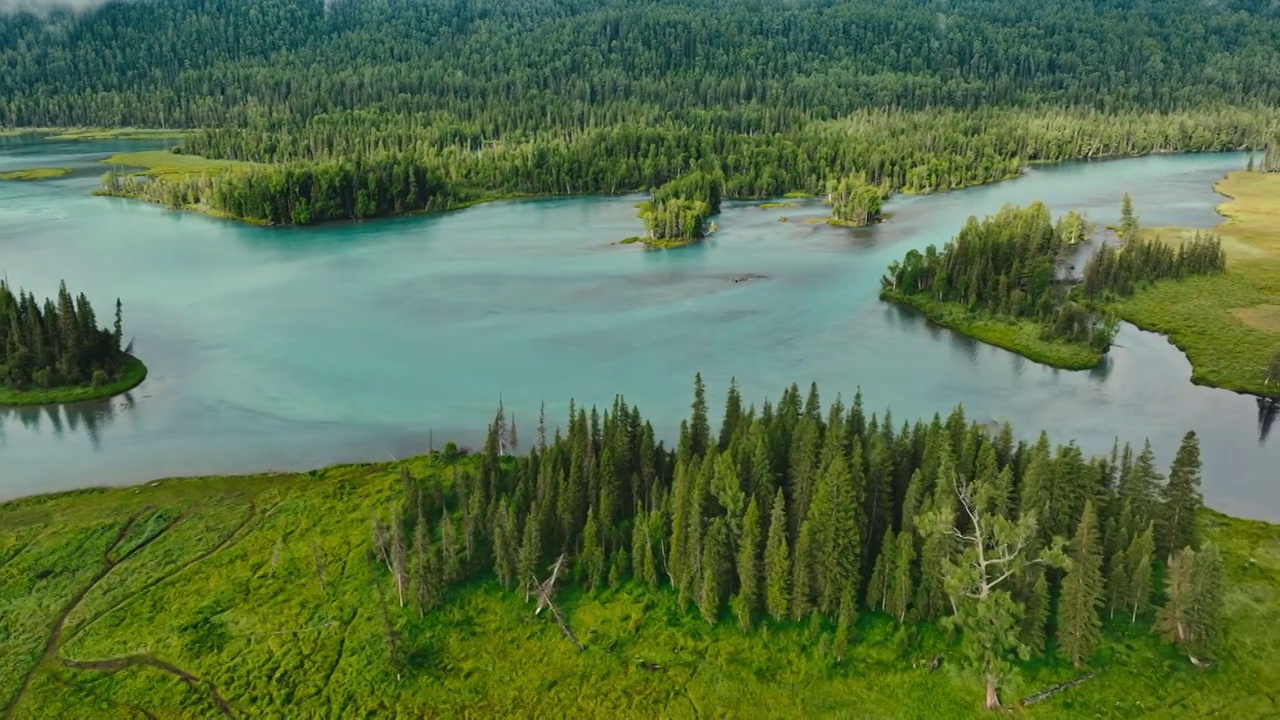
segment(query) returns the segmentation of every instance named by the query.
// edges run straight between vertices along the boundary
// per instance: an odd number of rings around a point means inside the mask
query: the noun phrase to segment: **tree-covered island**
[[[101,399],[125,392],[142,383],[146,375],[146,367],[126,349],[122,348],[123,333],[122,304],[116,300],[114,325],[109,329],[100,327],[89,299],[82,293],[74,297],[62,283],[56,299],[46,299],[42,305],[33,294],[20,290],[16,294],[5,281],[0,281],[0,405],[35,405]]]
[[[1129,197],[1125,195],[1118,235],[1120,246],[1105,242],[1088,260],[1079,279],[1067,267],[1071,253],[1089,237],[1089,223],[1080,215],[1070,211],[1054,223],[1046,206],[1038,202],[1024,208],[1008,206],[981,221],[972,216],[957,236],[940,250],[931,245],[922,253],[913,249],[901,260],[893,263],[881,281],[881,298],[918,309],[931,320],[977,339],[1018,353],[1036,361],[1067,369],[1085,369],[1100,364],[1116,333],[1118,319],[1110,303],[1160,281],[1224,273],[1227,259],[1218,236],[1200,232],[1176,245],[1142,237]]]

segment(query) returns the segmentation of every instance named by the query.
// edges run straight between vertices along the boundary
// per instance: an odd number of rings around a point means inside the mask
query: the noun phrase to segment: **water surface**
[[[702,245],[664,253],[610,243],[640,232],[632,197],[495,203],[449,214],[301,230],[252,227],[128,201],[88,196],[103,169],[95,160],[138,143],[39,143],[0,140],[0,170],[55,165],[75,168],[69,177],[38,183],[0,183],[0,272],[39,295],[52,294],[61,278],[106,308],[118,295],[124,301],[126,330],[152,374],[138,390],[110,402],[69,407],[0,411],[0,498],[94,485],[135,483],[163,476],[310,468],[338,461],[403,457],[449,439],[475,445],[500,396],[528,440],[542,400],[553,423],[562,423],[568,400],[605,404],[622,392],[669,438],[689,407],[693,372],[700,370],[718,398],[734,375],[749,398],[776,397],[787,383],[817,381],[828,397],[861,388],[870,410],[891,406],[898,423],[963,404],[974,419],[1010,421],[1024,438],[1047,428],[1055,440],[1076,439],[1088,452],[1108,451],[1116,435],[1139,442],[1149,436],[1166,466],[1187,429],[1202,435],[1207,502],[1229,513],[1280,519],[1279,448],[1261,442],[1254,399],[1191,385],[1187,359],[1160,337],[1124,326],[1105,370],[1060,372],[942,330],[876,299],[879,275],[909,249],[947,241],[969,215],[1043,198],[1054,210],[1081,209],[1097,223],[1115,222],[1126,190],[1146,225],[1215,225],[1213,180],[1245,163],[1243,154],[1175,156],[1042,167],[1015,181],[943,195],[896,198],[890,223],[857,230],[804,224],[821,206],[762,210],[746,204],[726,204],[718,234]]]

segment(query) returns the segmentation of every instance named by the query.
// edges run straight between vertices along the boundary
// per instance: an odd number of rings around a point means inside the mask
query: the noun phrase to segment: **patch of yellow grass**
[[[34,169],[22,169],[14,171],[0,173],[0,180],[12,180],[30,181],[48,179],[60,177],[71,172],[69,168],[36,168]]]
[[[1266,331],[1280,332],[1280,305],[1261,305],[1250,308],[1240,308],[1233,310],[1233,314],[1242,322],[1251,327]]]
[[[1240,171],[1231,173],[1214,185],[1216,191],[1230,198],[1216,208],[1227,220],[1210,230],[1220,237],[1228,259],[1227,271],[1221,275],[1158,283],[1117,304],[1123,318],[1142,328],[1164,333],[1186,353],[1193,366],[1193,381],[1244,392],[1267,393],[1261,379],[1271,357],[1280,346],[1280,306],[1275,305],[1280,293],[1280,175]],[[1145,232],[1169,243],[1181,243],[1194,234],[1197,228],[1150,228]]]
[[[152,150],[117,154],[100,161],[105,164],[128,169],[136,169],[139,174],[154,177],[168,177],[210,172],[220,172],[255,167],[255,163],[228,160],[210,159],[195,155],[178,154],[165,150]]]

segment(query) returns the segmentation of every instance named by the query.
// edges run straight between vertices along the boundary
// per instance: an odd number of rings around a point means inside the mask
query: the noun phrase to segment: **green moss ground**
[[[881,293],[882,299],[917,310],[934,322],[980,341],[1014,352],[1036,362],[1068,370],[1081,370],[1096,367],[1103,361],[1103,354],[1083,345],[1058,341],[1041,340],[1041,325],[1031,321],[1016,321],[975,315],[959,304],[935,302],[918,295],[907,295],[886,290]]]
[[[858,625],[859,640],[844,663],[834,667],[821,658],[832,632],[803,624],[766,624],[745,635],[729,617],[713,628],[665,592],[629,586],[592,595],[563,590],[558,601],[588,649],[580,653],[521,597],[482,578],[452,592],[445,605],[423,618],[390,602],[409,668],[398,681],[387,662],[377,593],[391,588],[388,576],[369,556],[371,509],[387,509],[399,492],[399,465],[353,465],[305,473],[163,481],[136,487],[33,497],[0,505],[0,704],[16,718],[220,717],[217,695],[236,717],[286,718],[409,717],[781,717],[965,718],[982,716],[978,678],[956,664],[949,639],[931,627],[901,628],[880,614],[864,614]],[[1276,717],[1280,704],[1280,527],[1205,513],[1206,535],[1223,549],[1228,585],[1225,635],[1213,669],[1199,671],[1142,627],[1113,620],[1093,666],[1107,668],[1099,678],[1016,714],[1032,717]],[[1060,662],[1043,660],[1023,666],[1003,691],[1007,704],[1081,672]],[[442,460],[419,458],[406,461],[417,477],[447,472]],[[940,650],[948,654],[941,671],[929,672],[922,666]],[[96,661],[108,663],[105,670],[83,667]]]
[[[49,179],[61,177],[71,172],[69,168],[36,168],[32,169],[24,169],[0,173],[0,180],[17,181],[31,181]]]
[[[25,391],[19,391],[0,387],[0,406],[26,406],[81,402],[108,398],[132,390],[143,382],[147,375],[147,368],[141,361],[132,356],[126,356],[126,368],[120,380],[98,387],[67,387]]]
[[[1266,388],[1261,381],[1269,360],[1280,347],[1280,315],[1275,314],[1275,306],[1280,303],[1280,174],[1232,172],[1214,186],[1216,190],[1232,199],[1217,208],[1228,220],[1212,230],[1220,235],[1228,256],[1228,269],[1223,275],[1157,283],[1116,304],[1117,311],[1125,319],[1139,327],[1167,335],[1172,343],[1184,351],[1192,364],[1192,379],[1195,383],[1259,394],[1276,394],[1275,388]],[[1190,228],[1153,228],[1147,232],[1169,242],[1180,242],[1195,231]]]
[[[252,168],[256,163],[229,160],[211,159],[195,155],[173,153],[166,150],[150,150],[113,155],[99,162],[108,166],[136,169],[137,174],[161,178]]]

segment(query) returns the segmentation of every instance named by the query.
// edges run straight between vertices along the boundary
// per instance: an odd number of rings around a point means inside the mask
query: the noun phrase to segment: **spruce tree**
[[[1176,645],[1191,657],[1210,650],[1219,628],[1221,605],[1221,561],[1215,549],[1208,547],[1200,552],[1186,547],[1173,554],[1166,577],[1166,602],[1157,613],[1156,628],[1166,641]]]
[[[542,541],[539,520],[536,513],[531,513],[526,519],[517,564],[517,586],[528,589],[536,582],[538,573],[541,568],[542,558]]]
[[[580,551],[578,556],[577,571],[579,579],[590,590],[595,590],[601,587],[605,578],[605,558],[594,508],[588,510],[586,525],[583,531]]]
[[[1144,614],[1149,610],[1152,585],[1152,567],[1155,551],[1153,527],[1149,524],[1145,531],[1135,537],[1126,551],[1124,562],[1124,568],[1128,581],[1125,603],[1130,612],[1131,621],[1136,622],[1138,616]]]
[[[867,589],[866,600],[867,606],[872,610],[884,609],[888,600],[889,588],[894,572],[894,565],[897,549],[895,533],[890,528],[884,535],[881,545]]]
[[[689,450],[691,455],[696,456],[705,455],[709,447],[711,434],[706,397],[706,388],[699,372],[695,376],[695,396],[691,407],[692,413],[689,428]]]
[[[857,617],[856,600],[852,592],[846,591],[842,596],[838,605],[837,629],[833,648],[834,660],[838,663],[843,661],[853,636],[853,632]]]
[[[1068,659],[1077,667],[1081,666],[1095,650],[1101,639],[1101,619],[1099,612],[1103,597],[1103,579],[1101,573],[1101,556],[1096,515],[1091,500],[1086,504],[1071,544],[1071,566],[1063,582],[1059,611],[1059,642]]]
[[[515,587],[517,583],[518,564],[515,537],[511,515],[507,504],[503,503],[495,514],[492,535],[494,562],[494,571],[501,585],[505,588],[510,589]]]
[[[891,566],[892,570],[885,603],[887,611],[894,615],[901,622],[905,622],[913,590],[912,575],[912,568],[915,556],[915,545],[914,538],[905,532],[896,536],[895,558]]]
[[[733,601],[734,611],[738,618],[741,627],[745,630],[750,628],[759,603],[760,572],[759,557],[762,530],[760,512],[756,500],[752,497],[743,520],[742,533],[736,559],[736,565],[739,584],[739,591]]]
[[[1128,193],[1125,193],[1122,200],[1122,206],[1120,222],[1116,232],[1119,237],[1122,241],[1129,242],[1133,241],[1139,238],[1139,224],[1133,208],[1132,201]]]
[[[726,399],[726,403],[719,438],[719,447],[722,452],[728,449],[732,437],[742,417],[742,402],[737,383],[735,378],[731,378],[730,384]]]
[[[815,554],[815,521],[811,518],[803,522],[796,546],[792,566],[793,575],[791,584],[792,618],[799,621],[814,608],[814,589],[815,566],[819,559]]]
[[[785,499],[780,488],[773,501],[765,552],[765,606],[770,616],[776,621],[780,621],[788,616],[791,604],[790,592],[791,566]]]
[[[1201,475],[1201,464],[1198,438],[1194,432],[1188,432],[1184,437],[1171,468],[1168,483],[1163,487],[1159,530],[1158,551],[1167,558],[1175,551],[1184,547],[1198,548],[1197,515],[1203,507],[1203,500],[1200,493]]]
[[[1117,611],[1124,612],[1128,609],[1132,580],[1128,572],[1128,557],[1127,552],[1132,544],[1118,548],[1110,557],[1105,577],[1106,591],[1106,606],[1109,617],[1114,617]]]
[[[1025,611],[1020,623],[1020,631],[1019,635],[1021,643],[1026,646],[1031,655],[1039,655],[1044,652],[1046,640],[1046,626],[1050,613],[1050,595],[1044,565],[1036,565],[1029,568],[1024,582],[1025,588],[1023,600]]]
[[[710,624],[715,624],[718,617],[724,593],[729,539],[727,525],[723,518],[717,518],[708,528],[703,546],[702,569],[702,582],[698,600],[698,607],[703,618]]]

